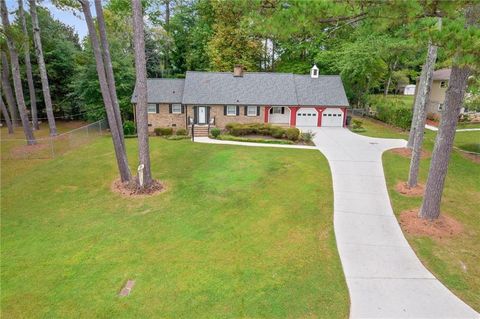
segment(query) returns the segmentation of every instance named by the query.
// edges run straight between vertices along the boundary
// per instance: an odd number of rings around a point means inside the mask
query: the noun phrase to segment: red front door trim
[[[269,112],[271,108],[270,106],[265,106],[264,109],[264,123],[268,123],[269,121]]]
[[[290,125],[291,127],[295,127],[296,126],[296,122],[297,112],[300,108],[301,107],[289,107],[290,111]]]

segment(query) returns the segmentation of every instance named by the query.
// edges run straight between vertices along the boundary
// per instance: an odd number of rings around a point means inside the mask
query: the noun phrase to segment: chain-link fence
[[[36,145],[27,145],[26,140],[24,139],[1,139],[1,154],[2,160],[7,159],[43,159],[54,158],[89,142],[99,136],[103,135],[108,127],[106,120],[101,120],[90,124],[56,136],[44,138],[36,138]]]

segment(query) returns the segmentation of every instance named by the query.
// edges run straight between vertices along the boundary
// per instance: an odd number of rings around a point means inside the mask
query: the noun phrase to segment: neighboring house
[[[236,66],[233,73],[229,72],[201,72],[187,71],[185,79],[148,79],[147,83],[148,95],[148,116],[149,126],[151,130],[157,127],[188,128],[193,122],[197,126],[208,125],[224,128],[227,123],[269,123],[285,126],[302,126],[307,127],[336,126],[340,127],[345,126],[347,109],[349,105],[341,79],[336,75],[329,75],[321,76],[316,66],[312,67],[310,75],[297,75],[289,73],[244,72],[242,67]],[[136,97],[135,92],[131,101],[135,105]]]
[[[440,69],[433,72],[433,77],[429,103],[427,105],[427,114],[441,115],[443,108],[445,97],[446,91],[448,87],[451,71],[451,69]]]
[[[411,84],[404,86],[404,95],[415,95],[416,87],[416,85]]]

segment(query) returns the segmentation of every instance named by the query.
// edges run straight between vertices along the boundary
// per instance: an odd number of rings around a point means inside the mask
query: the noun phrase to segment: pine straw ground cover
[[[2,170],[9,177],[1,183],[1,318],[8,318],[240,318],[344,318],[348,316],[349,298],[336,248],[333,230],[333,199],[331,178],[327,162],[318,151],[197,144],[185,140],[173,141],[157,138],[150,139],[153,176],[168,185],[165,191],[152,197],[126,198],[111,191],[111,186],[117,175],[111,139],[106,136],[56,159],[37,161],[34,167],[26,162],[2,161]],[[137,161],[136,140],[126,140],[132,171]],[[136,283],[128,297],[118,297],[119,292],[129,279]],[[23,162],[29,170],[22,171]]]
[[[463,229],[459,234],[439,240],[436,236],[429,236],[409,233],[405,233],[406,237],[420,259],[433,274],[456,294],[475,309],[480,312],[480,221],[480,164],[466,157],[458,150],[454,150],[450,162],[445,189],[442,200],[442,211],[448,217],[460,222]],[[391,152],[385,152],[383,158],[383,163],[391,200],[396,215],[399,220],[402,213],[408,211],[417,209],[421,206],[422,197],[409,197],[398,193],[395,188],[398,183],[407,180],[409,169],[410,159]],[[363,118],[366,131],[361,134],[375,137],[398,138],[408,139],[407,133],[392,128]],[[455,146],[473,143],[480,144],[480,132],[456,132]],[[431,158],[421,159],[419,183],[425,184]],[[432,152],[436,132],[426,131],[424,146],[427,151]]]

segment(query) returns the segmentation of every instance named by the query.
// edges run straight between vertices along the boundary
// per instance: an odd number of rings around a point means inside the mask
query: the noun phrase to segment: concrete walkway
[[[456,132],[463,132],[476,131],[480,131],[480,128],[467,128],[465,129],[457,129]],[[425,127],[427,129],[433,131],[438,131],[438,127],[437,127],[430,125],[426,124]]]
[[[406,146],[406,141],[402,140],[370,138],[355,134],[344,128],[313,128],[316,133],[315,142],[318,148],[327,158],[332,172],[334,192],[334,228],[339,252],[351,299],[350,318],[480,318],[479,314],[459,299],[435,278],[420,262],[403,235],[391,207],[385,181],[381,158],[383,152],[387,149]]]
[[[284,148],[307,149],[318,149],[314,146],[293,145],[285,144],[277,144],[261,143],[245,142],[231,141],[212,139],[208,137],[196,137],[194,142],[213,144],[239,145],[243,146],[258,147],[265,147]]]

